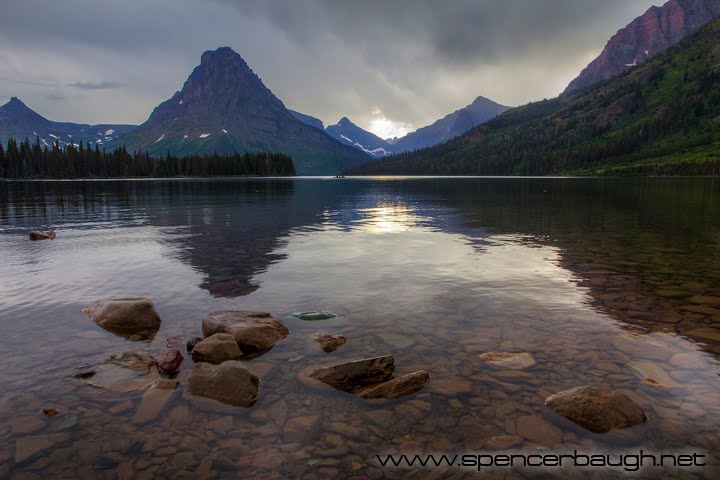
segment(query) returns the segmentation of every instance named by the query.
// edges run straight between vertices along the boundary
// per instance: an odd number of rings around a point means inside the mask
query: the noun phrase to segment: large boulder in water
[[[350,392],[355,392],[363,388],[387,381],[391,379],[395,368],[394,359],[391,355],[383,356],[343,363],[320,368],[309,373],[309,377],[320,381],[337,389]]]
[[[136,334],[146,336],[154,335],[159,329],[161,322],[160,318],[151,300],[144,298],[125,298],[123,299],[105,299],[96,301],[85,307],[82,311],[94,322],[100,326],[112,332],[127,335]]]
[[[237,360],[242,357],[242,353],[236,341],[231,335],[222,333],[216,333],[206,338],[197,344],[193,349],[191,353],[193,359],[197,362],[204,362],[214,364],[220,364],[229,360]]]
[[[187,390],[190,394],[213,399],[233,406],[250,407],[255,403],[259,389],[259,378],[243,366],[242,362],[231,360],[218,365],[214,365],[207,363],[199,363],[195,365],[188,378],[188,385]]]
[[[84,379],[85,383],[92,386],[116,392],[127,392],[145,389],[149,387],[160,377],[156,365],[156,361],[151,355],[141,351],[129,351],[121,354],[114,354],[97,366],[81,371],[76,377]]]
[[[268,313],[239,311],[217,311],[209,314],[202,322],[202,331],[204,336],[208,337],[217,333],[231,334],[244,354],[263,352],[271,348],[274,344],[288,335],[289,331],[283,323]]]
[[[545,401],[546,406],[584,428],[595,433],[603,433],[611,430],[631,427],[645,422],[647,418],[642,409],[631,399],[627,395],[604,388],[581,386],[548,397]]]
[[[366,399],[394,399],[406,396],[414,393],[420,390],[429,383],[430,379],[429,373],[425,371],[418,371],[394,378],[390,380],[364,389],[357,393],[359,396]]]

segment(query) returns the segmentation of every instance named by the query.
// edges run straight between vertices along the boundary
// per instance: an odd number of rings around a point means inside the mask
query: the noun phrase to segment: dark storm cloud
[[[82,90],[102,90],[117,89],[126,86],[126,84],[118,82],[108,81],[101,81],[97,82],[73,82],[66,85],[69,87],[74,88]]]
[[[0,95],[16,95],[50,118],[90,122],[142,122],[157,104],[179,89],[203,51],[227,44],[240,53],[287,106],[333,123],[345,114],[364,127],[383,124],[419,127],[470,102],[480,94],[511,106],[557,94],[602,47],[610,36],[655,2],[651,0],[363,0],[126,0],[120,2],[28,0],[18,1],[0,0],[3,4],[0,20],[0,78]],[[45,101],[51,94],[66,101]]]

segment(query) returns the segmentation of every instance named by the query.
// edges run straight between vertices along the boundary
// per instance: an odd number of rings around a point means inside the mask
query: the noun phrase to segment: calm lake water
[[[482,453],[495,448],[498,436],[509,436],[515,452],[581,451],[586,453],[685,452],[706,454],[705,468],[645,468],[635,478],[720,478],[720,179],[503,179],[497,178],[297,179],[46,182],[0,182],[0,406],[0,478],[46,479],[213,478],[476,478],[477,472],[448,467],[431,469],[382,468],[374,455],[396,453]],[[245,363],[262,381],[257,403],[248,410],[195,399],[184,391],[193,361],[186,356],[177,387],[165,405],[142,404],[143,392],[111,392],[89,386],[74,376],[84,366],[98,364],[113,354],[136,349],[158,354],[170,339],[197,337],[205,314],[218,310],[260,310],[282,318],[292,333],[267,353]],[[431,383],[417,394],[397,400],[368,401],[340,391],[308,389],[296,377],[303,368],[393,353],[399,374],[423,369],[431,374]],[[580,385],[604,386],[626,393],[645,409],[649,421],[633,428],[602,434],[589,433],[543,406],[546,396]],[[83,306],[100,298],[146,296],[154,301],[163,323],[153,341],[132,341],[102,330],[80,313]],[[617,478],[621,471],[585,468],[570,470],[497,469],[486,478]],[[490,352],[530,352],[537,363],[523,370],[491,368],[477,359],[481,353]],[[318,330],[345,335],[349,343],[328,355],[309,337]],[[314,323],[286,318],[293,311],[331,310],[343,318]],[[59,235],[55,241],[28,242],[29,230],[54,228]],[[291,428],[296,417],[305,417],[306,431]],[[40,412],[50,406],[60,413],[48,419]]]

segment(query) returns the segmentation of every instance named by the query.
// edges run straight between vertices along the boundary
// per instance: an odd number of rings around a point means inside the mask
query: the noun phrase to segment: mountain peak
[[[13,96],[10,99],[2,108],[22,108],[29,109],[29,107],[22,102],[18,97]]]
[[[227,46],[203,52],[199,64],[191,73],[179,91],[156,107],[146,122],[121,140],[129,150],[140,149],[153,155],[163,155],[168,151],[173,154],[220,154],[256,151],[275,151],[291,154],[299,174],[334,174],[346,168],[366,161],[368,157],[326,135],[321,122],[316,121],[312,127],[306,123],[309,119],[300,120],[284,106],[283,102],[273,94],[239,54]]]
[[[343,117],[338,121],[337,125],[340,126],[355,126],[349,119],[348,117]]]
[[[661,7],[652,6],[642,15],[636,18],[610,38],[600,55],[591,62],[565,89],[565,93],[581,89],[611,78],[647,61],[692,34],[715,18],[720,17],[720,0],[670,0]]]
[[[209,50],[204,52],[201,57],[201,65],[208,65],[214,63],[220,63],[224,64],[228,62],[233,62],[247,67],[247,64],[241,56],[230,47],[224,46],[225,47],[220,47],[214,50]]]
[[[17,97],[13,96],[8,103],[0,107],[0,111],[7,115],[9,115],[17,121],[20,119],[31,123],[36,122],[47,122],[49,121],[29,107]]]

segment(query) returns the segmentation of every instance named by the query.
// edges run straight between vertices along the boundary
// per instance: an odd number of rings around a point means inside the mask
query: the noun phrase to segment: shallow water
[[[704,468],[645,468],[639,477],[719,478],[720,442],[720,190],[719,179],[526,179],[438,178],[334,179],[282,179],[0,183],[0,377],[4,386],[0,401],[0,478],[473,478],[477,472],[455,468],[382,468],[375,455],[395,453],[477,453],[490,451],[497,436],[517,436],[514,452],[695,452],[707,455]],[[268,311],[285,322],[292,334],[246,366],[262,379],[258,402],[248,410],[195,399],[183,391],[193,361],[186,357],[179,378],[181,384],[164,407],[148,415],[142,392],[116,393],[93,388],[73,376],[83,366],[97,364],[114,353],[140,348],[156,355],[172,337],[195,338],[206,313],[227,309]],[[393,353],[399,374],[422,369],[431,373],[431,383],[417,394],[397,400],[367,401],[333,389],[308,389],[296,377],[305,367]],[[605,386],[628,393],[647,412],[647,424],[604,434],[589,433],[543,406],[546,396],[579,385]],[[153,300],[164,322],[152,341],[131,341],[100,329],[79,312],[84,305],[99,298],[146,296]],[[498,469],[491,474],[505,478],[615,478],[623,474],[617,469]],[[523,370],[496,369],[482,363],[477,356],[488,351],[532,353],[537,364]],[[346,335],[348,344],[326,355],[309,337],[318,330]],[[313,323],[286,317],[293,311],[330,310],[343,316]],[[31,243],[26,238],[31,228],[58,230],[57,240]],[[287,422],[302,416],[310,427],[298,434]],[[46,407],[56,407],[60,414],[47,419],[39,412]]]

